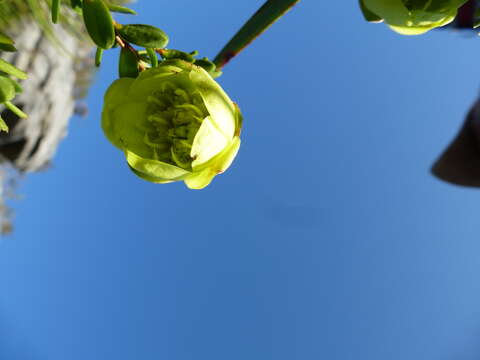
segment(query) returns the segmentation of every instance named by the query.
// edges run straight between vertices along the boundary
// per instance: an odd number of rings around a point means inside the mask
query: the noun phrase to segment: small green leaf
[[[100,48],[107,49],[111,48],[115,42],[115,31],[112,18],[109,9],[102,0],[83,0],[83,19],[88,33],[95,44]]]
[[[195,61],[194,55],[191,54],[194,53],[198,54],[198,52],[187,53],[179,50],[171,49],[160,49],[159,52],[163,59],[179,59],[192,63]]]
[[[124,25],[117,28],[119,32],[120,36],[128,42],[147,48],[164,48],[168,44],[169,38],[162,30],[150,25],[136,24],[131,24],[129,25]]]
[[[2,71],[8,74],[16,77],[20,79],[25,79],[27,78],[27,74],[13,65],[9,63],[2,59],[0,59],[0,71]]]
[[[3,119],[3,118],[0,117],[0,131],[4,131],[8,133],[9,129],[6,123]]]
[[[12,79],[9,79],[12,81],[15,88],[16,95],[17,94],[21,93],[23,92],[23,88],[19,83]]]
[[[201,67],[209,73],[212,77],[212,78],[216,78],[222,75],[222,71],[219,71],[214,63],[207,58],[205,57],[201,59],[195,60],[194,64]]]
[[[27,118],[28,116],[20,109],[12,103],[10,101],[6,101],[4,104],[5,106],[20,118]]]
[[[8,44],[0,43],[0,51],[13,52],[17,51],[17,50],[14,45]]]
[[[15,43],[14,40],[9,37],[9,36],[2,32],[0,32],[0,43],[2,44],[6,44],[13,45]]]
[[[60,0],[52,0],[51,9],[51,15],[52,21],[54,24],[58,23],[59,13],[60,4]]]
[[[99,67],[101,64],[103,53],[103,49],[99,47],[98,46],[95,55],[95,66]]]
[[[119,58],[119,77],[122,78],[124,77],[135,78],[137,77],[139,73],[138,64],[138,60],[136,54],[130,50],[122,47]]]
[[[16,81],[12,79],[5,76],[3,77],[8,80],[13,86],[16,94],[24,92],[23,91],[23,89],[20,84]]]
[[[0,76],[0,103],[3,103],[12,99],[15,97],[15,88],[11,81],[7,78],[2,76]]]
[[[203,68],[208,72],[215,70],[215,64],[207,59],[208,58],[202,58],[204,59],[200,59],[196,60],[194,64]]]
[[[113,12],[119,13],[126,14],[136,15],[137,13],[133,10],[129,8],[118,5],[108,2],[106,4],[110,11]]]
[[[152,67],[154,67],[158,66],[158,59],[157,55],[153,49],[151,48],[146,48],[147,53],[149,57],[150,62]]]

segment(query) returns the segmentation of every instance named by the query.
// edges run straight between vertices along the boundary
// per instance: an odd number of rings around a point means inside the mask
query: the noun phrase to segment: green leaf
[[[295,5],[300,0],[267,0],[263,6],[250,18],[217,55],[213,61],[217,66],[217,68],[221,68],[231,59],[235,56],[276,21]]]
[[[14,45],[8,44],[0,43],[0,51],[13,52],[17,51],[17,50]]]
[[[13,45],[15,43],[14,40],[9,37],[9,36],[2,32],[0,32],[0,43],[2,44],[6,44]]]
[[[0,131],[4,131],[8,133],[9,129],[6,123],[3,119],[3,118],[0,117]]]
[[[194,64],[203,68],[208,72],[214,71],[215,69],[216,68],[214,63],[210,61],[206,58],[201,59],[195,60]]]
[[[2,59],[0,59],[0,71],[4,71],[3,72],[16,77],[20,79],[25,79],[27,78],[27,74],[13,65],[9,63]]]
[[[160,49],[159,52],[163,59],[179,59],[192,63],[195,61],[194,55],[179,50],[171,49]]]
[[[137,13],[133,10],[129,8],[118,5],[108,2],[106,4],[110,11],[113,12],[119,13],[126,14],[136,15]]]
[[[222,73],[221,71],[218,71],[215,64],[207,58],[206,57],[204,58],[195,60],[194,64],[201,67],[207,71],[213,78],[215,78],[219,77]]]
[[[99,67],[101,64],[103,53],[104,50],[102,48],[98,47],[97,48],[95,55],[95,66]]]
[[[10,100],[14,98],[15,96],[16,90],[15,92],[15,87],[10,80],[11,79],[5,78],[7,77],[0,76],[0,103],[3,103]]]
[[[107,49],[111,48],[115,42],[115,30],[110,12],[108,8],[102,0],[83,0],[83,19],[88,33],[95,44],[100,48]]]
[[[119,77],[122,78],[124,77],[135,78],[139,75],[138,63],[138,59],[136,54],[132,51],[126,48],[122,48],[120,53],[119,60]]]
[[[131,24],[129,25],[121,25],[117,27],[120,36],[128,42],[147,48],[164,48],[168,43],[169,39],[167,35],[160,29],[150,25],[138,24]]]
[[[6,101],[4,104],[6,107],[19,117],[22,118],[27,118],[28,116],[20,109],[12,103],[10,101]]]
[[[60,4],[60,0],[52,0],[51,9],[51,15],[52,21],[54,24],[58,23],[59,13]]]
[[[13,86],[16,94],[24,92],[23,91],[23,89],[20,84],[16,81],[12,79],[5,76],[3,78],[7,79]]]
[[[157,55],[154,50],[155,49],[150,48],[146,48],[147,53],[149,57],[150,62],[152,67],[154,67],[158,66],[158,59]]]

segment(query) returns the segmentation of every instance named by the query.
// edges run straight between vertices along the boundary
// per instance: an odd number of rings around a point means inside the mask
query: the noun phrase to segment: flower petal
[[[125,103],[128,99],[127,94],[130,87],[134,80],[130,78],[122,78],[113,82],[107,90],[104,97],[104,107],[102,113],[102,127],[106,135],[110,142],[121,149],[121,146],[115,139],[113,135],[113,127],[114,121],[112,113],[118,105]]]
[[[426,26],[401,26],[389,25],[390,28],[396,32],[403,35],[419,35],[427,32],[432,29],[446,25],[453,21],[456,15],[450,15],[438,22],[432,23]]]
[[[194,169],[194,172],[192,174],[185,178],[184,183],[191,189],[201,189],[209,185],[215,176],[225,171],[230,166],[238,152],[240,145],[240,137],[234,137],[233,141],[229,145],[222,153],[218,154],[215,158],[208,162],[208,166],[201,169]]]
[[[459,6],[467,1],[463,0],[425,1],[427,0],[409,2],[407,7],[405,0],[362,0],[365,7],[366,8],[383,19],[391,29],[401,34],[408,35],[416,35],[424,33],[434,28],[446,25],[452,21],[455,17]]]
[[[192,163],[192,167],[200,166],[208,161],[222,151],[227,145],[229,141],[222,132],[220,132],[213,121],[211,116],[207,116],[203,121],[193,141],[191,152],[191,158],[195,159]]]
[[[149,182],[162,184],[167,183],[173,182],[173,180],[165,180],[161,178],[150,176],[146,174],[140,172],[136,170],[129,165],[130,170],[136,175],[144,180],[148,181]]]
[[[135,79],[129,78],[121,78],[114,81],[107,90],[104,96],[104,101],[105,107],[109,108],[113,108],[120,104],[125,102],[130,87],[133,83]]]
[[[130,99],[139,100],[145,101],[148,95],[154,92],[162,89],[162,84],[166,79],[171,80],[177,77],[180,73],[182,69],[172,66],[163,66],[150,69],[147,71],[142,72],[140,76],[136,79],[132,85],[129,90],[128,95]]]
[[[121,149],[128,149],[144,157],[151,157],[153,152],[151,148],[144,143],[145,134],[151,125],[146,119],[146,115],[147,103],[139,102],[127,102],[117,106],[109,112],[109,116],[102,116],[102,127],[107,138],[116,146]]]
[[[241,142],[239,137],[237,135],[229,145],[218,158],[215,164],[215,168],[218,173],[222,173],[228,169],[236,156],[239,150]]]
[[[125,152],[128,164],[134,169],[138,172],[150,177],[156,178],[159,181],[171,181],[182,180],[191,173],[190,172],[176,166],[159,161],[150,159],[146,159],[139,156],[129,151]]]
[[[240,109],[236,103],[233,103],[235,108],[235,120],[236,118],[235,125],[235,136],[240,136],[243,124],[243,117],[241,113]]]
[[[184,181],[187,187],[191,189],[195,189],[197,190],[202,189],[208,185],[210,184],[210,183],[217,174],[216,172],[209,168],[208,168],[198,173],[195,173],[185,179]]]
[[[190,78],[194,83],[201,95],[207,109],[219,129],[224,133],[226,137],[230,139],[234,136],[235,128],[235,109],[233,103],[217,82],[211,78],[209,74],[204,69],[194,65],[193,69],[190,73]]]

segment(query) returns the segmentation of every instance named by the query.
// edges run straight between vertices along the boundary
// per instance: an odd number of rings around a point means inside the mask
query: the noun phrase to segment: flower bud
[[[454,19],[457,13],[457,9],[464,4],[467,0],[360,0],[362,10],[371,18],[374,13],[379,19],[383,19],[394,31],[406,35],[415,35],[424,33],[434,28],[446,25]]]
[[[156,67],[145,70],[136,79],[128,78],[121,78],[112,83],[106,93],[102,115],[102,127],[106,136],[112,144],[124,151],[129,166],[134,173],[145,180],[157,183],[164,183],[183,180],[189,188],[200,189],[208,185],[214,176],[225,171],[230,165],[237,153],[240,145],[241,114],[237,106],[230,99],[223,90],[203,68],[181,60],[165,60]]]

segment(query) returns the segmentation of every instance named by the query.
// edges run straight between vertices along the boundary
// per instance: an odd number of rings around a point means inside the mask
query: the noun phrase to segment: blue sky
[[[303,1],[226,67],[220,83],[241,108],[245,118],[241,149],[232,167],[202,191],[190,191],[181,183],[157,185],[138,180],[127,168],[123,156],[106,141],[98,125],[103,93],[116,74],[116,53],[107,54],[88,97],[89,117],[72,119],[69,137],[62,143],[51,170],[25,178],[20,189],[23,199],[15,202],[15,233],[0,242],[0,358],[8,360],[152,359],[265,360],[406,360],[472,360],[480,357],[480,246],[478,232],[480,197],[478,190],[455,187],[430,177],[429,166],[454,135],[478,92],[480,69],[476,60],[480,39],[457,32],[440,31],[417,37],[401,37],[381,25],[365,24],[355,2]],[[212,57],[263,1],[160,1],[140,0],[133,6],[140,15],[128,21],[158,25],[171,36],[170,46]]]

